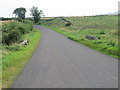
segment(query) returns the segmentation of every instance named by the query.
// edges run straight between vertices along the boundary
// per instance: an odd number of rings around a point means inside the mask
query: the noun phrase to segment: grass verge
[[[66,32],[59,29],[61,28],[51,27],[53,26],[48,26],[43,24],[43,26],[45,26],[49,28],[54,30],[55,31],[60,33],[64,35],[70,39],[77,42],[89,47],[93,49],[103,53],[110,56],[118,59],[119,58],[120,60],[120,55],[119,57],[120,51],[118,49],[119,46],[117,42],[116,44],[117,41],[114,42],[109,40],[105,40],[105,35],[101,35],[101,39],[99,40],[88,40],[85,38],[85,34],[86,36],[87,34],[92,32],[93,33],[94,31],[94,36],[95,34],[97,38],[97,34],[101,33],[103,31],[99,30],[89,30],[91,29],[80,31],[76,32],[78,31],[72,32]],[[108,31],[102,30],[106,33],[108,33]],[[113,38],[112,35],[108,38],[110,39],[111,38]]]
[[[2,71],[2,88],[9,88],[12,84],[16,77],[18,76],[22,69],[30,58],[37,47],[41,36],[40,31],[36,29],[34,29],[31,33],[27,34],[24,36],[23,37],[23,38],[27,38],[29,40],[29,44],[25,47],[21,47],[21,50],[19,51],[11,51],[7,50],[7,52],[6,50],[7,54],[3,54],[2,61],[3,70]]]

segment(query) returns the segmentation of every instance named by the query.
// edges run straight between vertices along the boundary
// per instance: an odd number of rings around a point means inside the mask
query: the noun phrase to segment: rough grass
[[[4,24],[7,23],[12,22],[16,22],[13,20],[8,20],[4,21],[0,21],[0,23]]]
[[[7,46],[3,46],[3,51],[2,55],[3,53],[2,63],[3,67],[2,78],[2,86],[3,88],[7,88],[11,86],[10,85],[14,82],[13,81],[20,72],[26,63],[29,59],[36,48],[39,42],[40,38],[41,35],[39,30],[34,29],[32,32],[23,36],[24,39],[28,39],[29,41],[29,42],[28,46],[24,47],[25,46],[18,47],[18,45],[14,44],[12,48],[12,46],[8,48],[5,47]]]
[[[66,36],[70,39],[80,43],[84,45],[88,46],[96,50],[108,55],[116,58],[120,58],[120,51],[118,51],[119,44],[118,43],[118,35],[119,37],[118,30],[118,16],[93,16],[95,17],[91,16],[93,17],[66,17],[64,18],[72,23],[72,25],[70,26],[65,26],[66,23],[61,19],[59,18],[57,18],[51,21],[46,21],[40,22],[44,25],[60,33],[65,35]],[[91,35],[98,38],[97,40],[89,40],[86,38],[84,37],[87,35]]]

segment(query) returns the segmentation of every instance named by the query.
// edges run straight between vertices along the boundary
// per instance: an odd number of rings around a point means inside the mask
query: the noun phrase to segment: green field
[[[119,47],[118,40],[118,16],[87,16],[83,17],[64,17],[64,19],[60,17],[54,18],[51,20],[43,20],[38,23],[39,24],[44,25],[48,27],[53,29],[54,30],[63,34],[69,38],[70,39],[92,48],[103,53],[116,58],[120,58],[120,51],[118,51],[118,45]],[[98,39],[96,40],[90,40],[86,38],[87,35],[96,37]],[[71,22],[71,25],[67,26],[65,25],[69,22],[65,22],[67,21]]]
[[[7,40],[9,39],[5,39],[4,34],[6,37],[6,35],[10,36],[12,35],[14,36],[14,39],[11,38],[9,38],[13,40],[11,41],[12,40],[8,40],[10,41],[8,45],[5,43],[3,43],[2,48],[2,87],[4,88],[8,88],[12,84],[14,80],[20,72],[26,63],[30,58],[32,55],[32,54],[37,47],[41,36],[41,34],[39,30],[33,28],[31,24],[29,27],[29,24],[27,23],[28,24],[17,22],[19,23],[15,22],[11,22],[13,23],[6,23],[6,25],[2,27],[3,35],[3,39]],[[15,38],[17,33],[13,35],[11,33],[16,31],[20,33],[21,31],[19,32],[19,30],[22,30],[23,34],[21,32],[20,36],[20,39],[16,41],[14,40]],[[30,42],[26,45],[20,45],[20,42],[24,40],[28,40]],[[30,31],[30,27],[31,26],[32,29]],[[27,31],[24,31],[25,30]]]

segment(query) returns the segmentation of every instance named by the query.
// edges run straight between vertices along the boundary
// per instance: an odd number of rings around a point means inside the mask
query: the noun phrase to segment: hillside
[[[96,50],[111,56],[114,57],[118,58],[120,56],[118,56],[120,52],[118,50],[118,20],[118,16],[88,16],[84,17],[60,17],[49,19],[44,19],[38,23],[47,26],[67,36],[68,38],[83,44],[92,48]],[[90,40],[85,36],[90,36],[96,38],[96,40]],[[65,25],[69,23],[70,21],[70,25]],[[66,22],[67,21],[69,22]]]

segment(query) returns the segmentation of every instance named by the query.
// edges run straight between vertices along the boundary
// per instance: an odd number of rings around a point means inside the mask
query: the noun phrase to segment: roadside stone
[[[28,40],[25,40],[19,44],[20,46],[23,45],[27,45],[28,44]]]
[[[94,36],[86,35],[85,37],[89,40],[96,40],[98,39]]]

